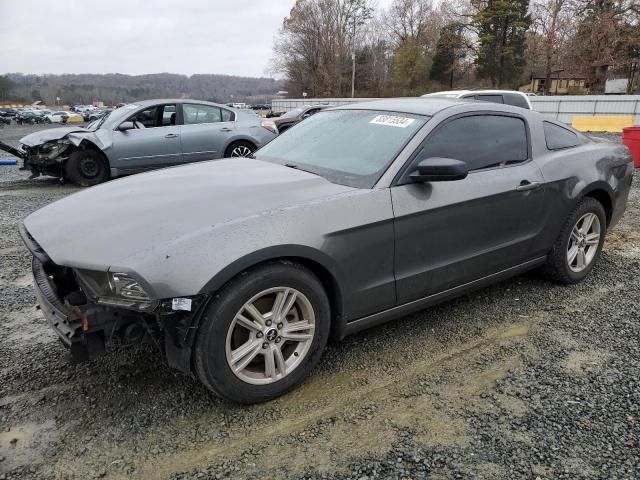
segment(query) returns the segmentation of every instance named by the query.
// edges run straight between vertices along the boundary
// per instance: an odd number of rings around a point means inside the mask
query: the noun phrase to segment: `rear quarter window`
[[[524,95],[513,93],[505,93],[504,95],[505,99],[505,103],[511,105],[523,108],[528,109],[530,108],[528,103]]]
[[[543,122],[546,145],[549,150],[556,150],[574,147],[581,143],[577,134],[570,130],[550,122]]]

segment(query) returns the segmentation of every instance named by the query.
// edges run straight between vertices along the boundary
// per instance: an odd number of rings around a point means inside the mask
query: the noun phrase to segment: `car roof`
[[[167,98],[165,99],[154,99],[138,101],[132,102],[126,105],[136,105],[142,107],[168,103],[187,103],[208,105],[212,105],[221,107],[225,107],[230,108],[226,105],[206,101],[180,98]]]
[[[332,110],[347,110],[351,109],[372,110],[395,112],[400,112],[428,116],[432,116],[445,109],[458,105],[467,105],[468,101],[453,98],[437,97],[428,98],[416,97],[407,97],[403,98],[396,98],[379,100],[360,103],[350,104],[332,108]]]
[[[448,95],[452,96],[457,95],[455,96],[470,94],[491,94],[514,93],[519,94],[525,96],[523,92],[515,91],[517,90],[491,89],[478,89],[476,90],[465,89],[461,90],[455,90],[435,92],[423,95],[421,98],[428,97],[434,97]]]

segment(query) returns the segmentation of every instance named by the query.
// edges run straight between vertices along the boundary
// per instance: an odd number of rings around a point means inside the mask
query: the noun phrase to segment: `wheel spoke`
[[[231,352],[231,359],[232,369],[237,372],[242,370],[254,359],[261,349],[261,342],[254,339],[250,339],[237,349]]]
[[[289,289],[287,289],[283,292],[279,292],[276,296],[273,307],[272,312],[272,317],[275,322],[282,321],[286,316],[293,306],[297,298],[297,294]]]
[[[576,266],[580,269],[584,268],[586,264],[586,260],[585,253],[584,249],[580,248],[579,250],[578,248],[577,258],[577,262]]]
[[[305,320],[301,320],[296,322],[288,323],[282,332],[281,331],[281,336],[284,340],[296,342],[304,342],[312,339],[314,326],[309,322]]]
[[[263,328],[265,322],[264,315],[257,309],[253,303],[251,303],[245,307],[245,311],[250,315],[252,321],[259,325],[260,328]]]
[[[568,261],[569,265],[572,265],[577,256],[580,249],[577,245],[575,245],[569,250],[568,255]]]
[[[273,350],[275,358],[276,366],[277,369],[280,374],[284,377],[286,374],[286,364],[281,350],[279,346],[276,345]]]
[[[275,379],[276,375],[276,369],[274,353],[275,348],[269,348],[264,351],[265,363],[265,376],[271,379]]]
[[[572,230],[571,233],[571,238],[574,242],[578,242],[580,239],[580,232],[576,225]]]
[[[250,330],[256,332],[261,330],[261,326],[257,323],[249,319],[240,313],[236,318],[237,323]]]
[[[593,214],[589,214],[584,218],[580,232],[584,235],[586,235],[589,231],[590,230],[596,216]]]
[[[587,235],[586,236],[585,240],[587,245],[595,245],[599,244],[600,238],[600,234],[598,233],[592,233]]]

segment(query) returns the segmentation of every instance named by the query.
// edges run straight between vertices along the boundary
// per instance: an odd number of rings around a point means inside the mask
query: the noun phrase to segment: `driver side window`
[[[521,118],[501,115],[473,115],[457,118],[446,123],[429,136],[418,155],[420,159],[439,157],[464,161],[467,165],[469,171],[477,170],[520,163],[528,160],[528,142],[525,123]]]
[[[129,121],[133,121],[137,128],[152,128],[168,126],[172,126],[176,124],[176,104],[171,104],[169,105],[156,105],[143,110],[129,117]]]

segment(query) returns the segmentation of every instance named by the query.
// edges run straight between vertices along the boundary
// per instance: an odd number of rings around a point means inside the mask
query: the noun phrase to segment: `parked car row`
[[[33,257],[35,292],[43,314],[76,360],[89,360],[123,345],[147,342],[162,345],[168,365],[200,380],[211,391],[234,402],[253,403],[274,399],[300,384],[319,361],[329,336],[337,339],[538,267],[553,281],[569,285],[584,280],[598,260],[606,234],[619,221],[626,207],[633,175],[632,157],[624,145],[592,140],[569,127],[530,110],[504,104],[438,97],[418,99],[392,99],[321,109],[277,137],[257,117],[216,104],[186,100],[146,101],[114,110],[90,129],[49,130],[22,138],[27,167],[37,172],[59,169],[78,183],[91,184],[125,173],[225,156],[243,156],[133,176],[74,194],[45,207],[27,217],[19,230]]]
[[[48,109],[24,108],[16,109],[6,108],[0,110],[0,118],[3,118],[5,124],[10,124],[11,120],[15,121],[18,125],[29,124],[27,125],[50,123],[79,123],[83,121],[82,115],[68,111],[53,111]]]

